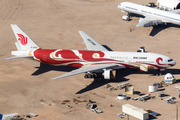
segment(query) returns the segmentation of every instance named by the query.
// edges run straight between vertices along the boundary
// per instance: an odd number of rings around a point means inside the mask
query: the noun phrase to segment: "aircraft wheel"
[[[88,78],[92,78],[92,75],[91,74],[87,74]]]
[[[85,73],[84,78],[88,78],[88,74],[86,74]]]

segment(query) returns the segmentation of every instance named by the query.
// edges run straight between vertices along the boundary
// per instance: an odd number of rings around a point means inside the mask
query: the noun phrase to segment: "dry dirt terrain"
[[[130,21],[123,21],[122,16],[126,14],[124,13],[116,7],[123,0],[0,0],[0,53],[0,113],[4,114],[17,112],[22,115],[32,112],[40,115],[34,120],[109,120],[116,120],[121,119],[116,115],[122,111],[122,105],[127,103],[143,109],[150,109],[161,114],[156,118],[151,119],[166,120],[175,120],[176,114],[176,106],[173,104],[168,104],[158,98],[144,102],[130,100],[126,101],[116,101],[115,99],[117,95],[124,92],[124,90],[110,91],[103,86],[108,82],[104,81],[100,82],[97,81],[93,82],[93,79],[84,79],[84,74],[81,74],[56,80],[50,80],[71,70],[70,68],[46,66],[39,69],[40,63],[26,58],[8,60],[4,58],[11,57],[11,51],[16,50],[15,43],[16,39],[12,30],[9,24],[16,24],[22,29],[42,48],[77,49],[85,50],[85,46],[81,37],[78,32],[80,29],[84,31],[100,43],[107,46],[115,51],[136,51],[140,46],[145,46],[147,51],[166,55],[172,58],[177,62],[176,66],[168,69],[165,73],[170,72],[178,79],[180,78],[180,58],[179,53],[180,49],[179,44],[180,30],[179,26],[170,26],[164,29],[163,27],[157,28],[153,32],[154,36],[150,34],[153,28],[154,27],[144,27],[136,28],[135,26],[138,22],[138,17],[132,17]],[[118,76],[117,81],[111,82],[109,83],[113,86],[126,82],[131,83],[136,91],[140,91],[142,93],[148,93],[148,86],[163,80],[164,75],[158,76],[148,73],[134,73],[124,72],[124,70],[120,70],[117,72]],[[99,114],[94,113],[87,109],[85,107],[89,100],[96,101],[97,107],[103,111],[103,113]],[[179,92],[173,87],[176,85],[170,85],[162,90],[171,96],[175,96],[177,101],[180,101],[179,96],[178,98]],[[128,0],[140,4],[146,4],[149,2],[157,2],[154,0],[150,1],[146,0]],[[72,105],[71,109],[66,108],[66,105]],[[139,95],[128,95],[128,97],[135,97]],[[137,119],[130,116],[130,120],[137,120]],[[156,96],[160,92],[151,93]],[[109,104],[113,104],[113,107],[109,107]],[[161,29],[162,30],[156,34],[156,32]]]

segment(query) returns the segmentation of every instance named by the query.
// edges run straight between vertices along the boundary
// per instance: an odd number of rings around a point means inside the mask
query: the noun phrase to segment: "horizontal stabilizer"
[[[11,59],[22,58],[32,58],[32,56],[12,56],[14,57],[5,58],[7,59]]]

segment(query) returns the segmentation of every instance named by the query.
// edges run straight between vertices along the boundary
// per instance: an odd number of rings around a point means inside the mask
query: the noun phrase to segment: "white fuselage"
[[[135,67],[139,68],[142,65],[146,65],[148,68],[155,69],[167,68],[175,65],[177,63],[169,57],[167,56],[155,53],[138,52],[120,52],[112,51],[114,52],[109,51],[111,52],[104,52],[105,54],[103,58],[112,59],[109,61],[116,62],[114,63],[118,62],[120,64],[125,66],[125,68],[131,67]],[[106,61],[100,61],[103,62],[108,62]],[[113,60],[115,61],[112,61]]]
[[[118,8],[122,10],[123,11],[137,14],[145,16],[152,16],[150,17],[155,18],[158,20],[155,22],[163,21],[161,22],[167,23],[171,23],[178,24],[179,26],[180,22],[180,15],[178,14],[173,13],[169,11],[165,11],[149,7],[142,5],[137,4],[129,2],[122,2],[122,3],[118,5]]]

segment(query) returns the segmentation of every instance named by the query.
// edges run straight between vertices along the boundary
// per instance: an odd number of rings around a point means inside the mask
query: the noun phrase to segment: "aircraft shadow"
[[[142,15],[140,15],[133,13],[129,13],[130,17],[135,17],[142,18],[146,18]]]
[[[112,80],[106,80],[102,78],[97,80],[96,78],[91,84],[80,90],[75,94],[81,94],[88,91],[95,89],[104,85],[108,83],[117,83],[129,81],[130,80],[125,78],[125,77],[131,74],[148,74],[153,76],[157,76],[158,73],[159,75],[159,70],[150,70],[147,72],[143,72],[138,69],[120,69],[116,70],[116,79]],[[34,67],[39,69],[35,71],[32,75],[36,76],[53,70],[54,71],[60,71],[69,72],[73,70],[77,69],[77,68],[69,66],[55,66],[47,64],[41,63],[40,62],[40,67]],[[180,74],[180,69],[167,69],[160,75],[163,75],[169,73],[174,74],[172,75]]]
[[[71,71],[77,69],[76,67],[68,66],[55,66],[43,63],[40,63],[40,67],[34,67],[39,69],[35,71],[32,75],[34,75],[34,76],[42,74],[53,70],[56,71],[70,72]]]
[[[106,45],[101,45],[104,47],[109,51],[114,51]]]
[[[163,30],[171,27],[180,28],[180,26],[178,25],[173,24],[169,23],[166,25],[162,24],[156,25],[158,26],[153,26],[153,28],[150,34],[148,35],[151,36],[155,36],[156,35]]]
[[[104,79],[99,80],[101,81],[95,80],[89,85],[77,92],[76,94],[81,94],[88,91],[95,89],[109,83],[113,83],[126,82],[130,80],[125,78],[125,77],[131,74],[148,74],[154,76],[160,75],[158,74],[160,73],[159,70],[150,70],[147,72],[143,72],[137,69],[120,69],[116,71],[116,78],[117,79],[108,81]],[[164,72],[160,74],[162,75],[166,75],[164,74],[170,73],[176,75],[176,74],[180,74],[180,69],[165,69],[167,70],[163,71]],[[140,94],[138,90],[137,93],[138,94]]]
[[[89,85],[77,92],[76,94],[81,94],[88,91],[95,89],[109,83],[118,83],[123,81],[127,81],[130,79],[123,78],[122,79],[114,81],[110,81],[104,80],[104,79],[100,81],[96,80],[95,80]]]
[[[108,81],[110,80],[100,79],[102,80],[95,80],[89,85],[77,92],[76,94],[81,94],[88,91],[95,89],[109,83],[117,83],[125,81],[123,82],[125,82],[129,80],[129,79],[124,78],[124,77],[129,75],[130,73],[131,75],[131,70],[129,69],[120,69],[116,71],[116,79],[112,80]]]

